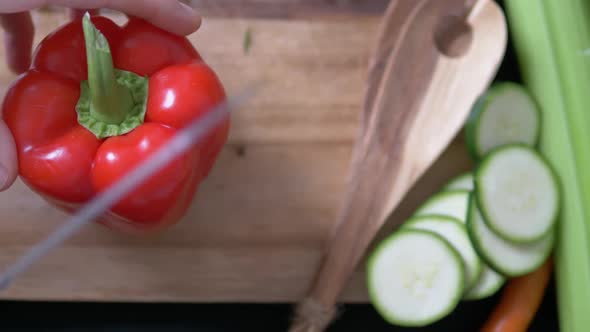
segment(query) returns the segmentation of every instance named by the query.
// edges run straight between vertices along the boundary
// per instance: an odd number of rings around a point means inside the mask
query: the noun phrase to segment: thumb
[[[13,137],[10,131],[4,122],[0,120],[0,191],[3,191],[9,188],[14,182],[18,174],[18,166],[15,142]]]

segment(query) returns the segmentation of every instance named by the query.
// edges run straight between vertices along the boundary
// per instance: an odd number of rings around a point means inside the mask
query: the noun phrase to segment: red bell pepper
[[[171,34],[133,16],[122,28],[106,17],[85,15],[62,26],[45,38],[34,52],[31,68],[16,79],[9,87],[2,106],[4,119],[14,136],[18,152],[19,174],[24,183],[47,200],[69,212],[118,180],[168,140],[188,122],[203,115],[226,98],[223,86],[213,70],[207,65],[187,38]],[[177,159],[115,205],[99,222],[124,231],[155,231],[176,223],[184,216],[200,184],[210,172],[228,136],[230,121],[228,117],[200,143]]]

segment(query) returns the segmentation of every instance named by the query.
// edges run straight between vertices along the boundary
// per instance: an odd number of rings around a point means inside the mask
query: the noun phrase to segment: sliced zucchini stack
[[[368,261],[368,284],[371,301],[384,318],[393,324],[405,326],[424,326],[434,322],[452,311],[461,300],[479,300],[496,294],[507,279],[524,275],[536,269],[544,263],[552,251],[555,239],[555,226],[561,204],[559,183],[554,171],[547,161],[536,149],[542,123],[537,105],[525,89],[514,83],[501,83],[492,87],[477,101],[466,124],[466,138],[468,151],[476,161],[475,169],[454,177],[420,206],[403,226],[377,247]]]

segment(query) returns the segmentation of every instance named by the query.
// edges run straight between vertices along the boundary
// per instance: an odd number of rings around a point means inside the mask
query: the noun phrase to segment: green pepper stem
[[[89,13],[86,13],[83,18],[83,29],[85,40],[88,70],[88,83],[91,103],[90,112],[96,119],[108,124],[121,124],[126,118],[128,113],[133,107],[134,103],[132,95],[130,90],[117,82],[110,48],[107,39],[91,22]]]

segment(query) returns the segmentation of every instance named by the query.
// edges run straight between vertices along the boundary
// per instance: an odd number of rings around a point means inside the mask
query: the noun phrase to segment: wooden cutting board
[[[206,16],[201,30],[190,37],[207,62],[218,72],[230,95],[260,78],[269,82],[250,102],[234,112],[230,142],[223,152],[215,169],[201,189],[188,215],[180,224],[159,236],[146,239],[129,238],[95,225],[86,228],[31,269],[8,289],[0,294],[0,298],[36,300],[255,302],[294,302],[303,296],[317,268],[319,257],[344,191],[349,159],[361,109],[369,55],[374,45],[379,17],[388,1],[351,2],[283,0],[279,1],[194,1]],[[18,181],[9,191],[0,194],[0,267],[5,267],[31,245],[40,240],[64,220],[64,214],[50,206]],[[439,160],[408,195],[391,219],[405,218],[428,196],[453,176],[472,167],[460,135]],[[46,12],[35,16],[38,41],[65,20],[64,13]],[[343,301],[364,303],[367,298],[361,269],[343,294]],[[2,96],[14,77],[3,66],[4,53],[0,53],[0,92]],[[243,46],[247,30],[251,36],[251,48],[246,53]],[[124,16],[112,14],[116,21],[123,22]],[[391,226],[385,226],[381,236],[391,231]]]

